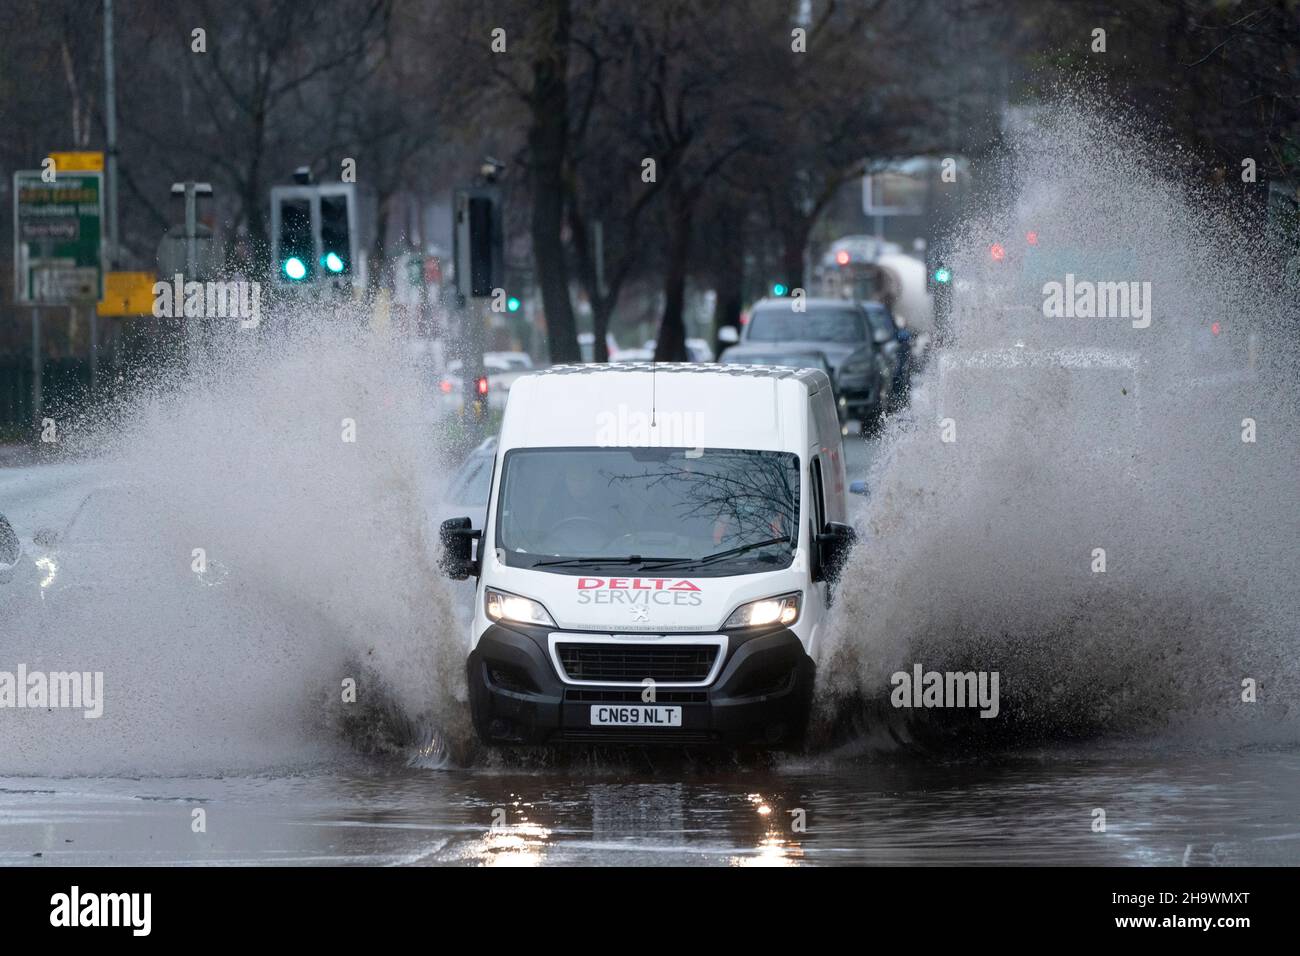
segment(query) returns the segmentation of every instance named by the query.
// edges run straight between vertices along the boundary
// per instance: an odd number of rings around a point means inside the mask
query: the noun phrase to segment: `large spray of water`
[[[333,321],[285,322],[294,311],[282,305],[257,332],[215,326],[194,361],[128,402],[84,439],[83,452],[98,455],[97,474],[110,489],[111,526],[129,531],[105,551],[72,556],[80,566],[61,569],[76,587],[53,581],[41,600],[11,588],[3,596],[6,661],[24,661],[30,669],[104,672],[104,715],[93,721],[69,711],[9,711],[0,728],[4,771],[29,773],[168,772],[291,765],[331,758],[350,744],[367,744],[396,724],[462,734],[463,646],[448,587],[437,569],[427,506],[435,499],[440,462],[420,375],[400,346],[356,323],[341,329]],[[356,682],[356,704],[345,700],[348,679]]]
[[[1021,742],[1079,734],[1187,733],[1191,739],[1295,739],[1300,715],[1300,573],[1300,499],[1295,302],[1285,289],[1276,246],[1231,211],[1182,186],[1174,160],[1107,111],[1069,95],[1053,111],[1013,132],[1007,155],[974,177],[985,184],[983,209],[963,225],[953,243],[955,290],[951,327],[921,381],[912,410],[889,426],[871,476],[865,539],[846,572],[831,642],[821,657],[821,698],[831,711],[855,700],[884,720],[915,730],[919,713],[891,707],[891,674],[922,664],[926,671],[999,671],[1003,706],[997,720],[947,712],[939,722],[962,732]],[[1130,300],[1127,311],[1079,304],[1073,316],[1048,317],[1043,308],[1051,280],[1083,297],[1084,283],[1122,282],[1149,304],[1149,326]],[[1255,703],[1242,701],[1250,679],[1258,685]]]

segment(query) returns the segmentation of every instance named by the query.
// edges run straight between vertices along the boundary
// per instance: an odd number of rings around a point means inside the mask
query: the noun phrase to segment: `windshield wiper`
[[[781,544],[790,544],[788,536],[783,536],[752,543],[704,556],[697,561],[703,564],[745,553],[756,549]]]
[[[620,565],[633,564],[637,565],[669,563],[687,559],[656,557],[645,558],[638,555],[612,556],[607,557],[591,556],[549,559],[535,562],[532,567],[555,566],[580,566],[610,564]]]
[[[673,567],[705,565],[761,548],[790,543],[789,537],[778,537],[744,545],[696,558],[690,558],[670,559]]]

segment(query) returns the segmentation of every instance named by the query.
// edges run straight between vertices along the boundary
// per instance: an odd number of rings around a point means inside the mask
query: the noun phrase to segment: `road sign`
[[[863,209],[865,214],[881,216],[910,215],[922,215],[925,210],[927,184],[923,178],[911,171],[886,170],[865,175],[863,179]]]
[[[132,316],[152,314],[155,296],[152,290],[157,278],[150,272],[108,272],[105,277],[105,297],[97,306],[97,313],[101,316]]]
[[[54,152],[49,154],[49,158],[54,160],[55,171],[58,175],[67,172],[102,172],[104,168],[104,153],[95,151],[76,151],[74,152]]]
[[[68,304],[80,302],[97,302],[103,298],[102,224],[103,216],[103,173],[94,171],[66,172],[59,170],[56,160],[56,176],[53,182],[43,181],[41,171],[23,171],[14,173],[14,198],[16,302],[24,304]]]
[[[215,278],[220,272],[224,263],[224,251],[217,246],[211,229],[201,223],[196,225],[192,251],[190,239],[186,234],[184,225],[172,226],[159,242],[157,253],[157,274],[169,281],[175,273],[182,273],[187,281],[205,281]]]

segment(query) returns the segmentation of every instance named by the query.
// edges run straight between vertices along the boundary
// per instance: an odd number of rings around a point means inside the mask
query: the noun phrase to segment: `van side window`
[[[820,580],[822,576],[820,553],[815,537],[825,529],[825,508],[821,461],[819,456],[814,456],[810,462],[809,477],[811,488],[810,517],[810,568],[812,572],[813,580]]]
[[[813,513],[815,521],[814,533],[820,533],[825,528],[826,520],[823,479],[821,461],[819,456],[813,458],[811,464],[811,481],[813,493]]]

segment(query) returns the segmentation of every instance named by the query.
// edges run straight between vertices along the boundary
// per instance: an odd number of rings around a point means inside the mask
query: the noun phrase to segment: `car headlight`
[[[485,589],[485,612],[488,618],[494,621],[503,621],[550,626],[556,626],[551,616],[540,602],[489,587]]]
[[[788,594],[753,601],[742,605],[735,609],[723,624],[723,629],[753,627],[779,623],[788,626],[794,624],[798,619],[800,608],[801,592],[795,592]]]

